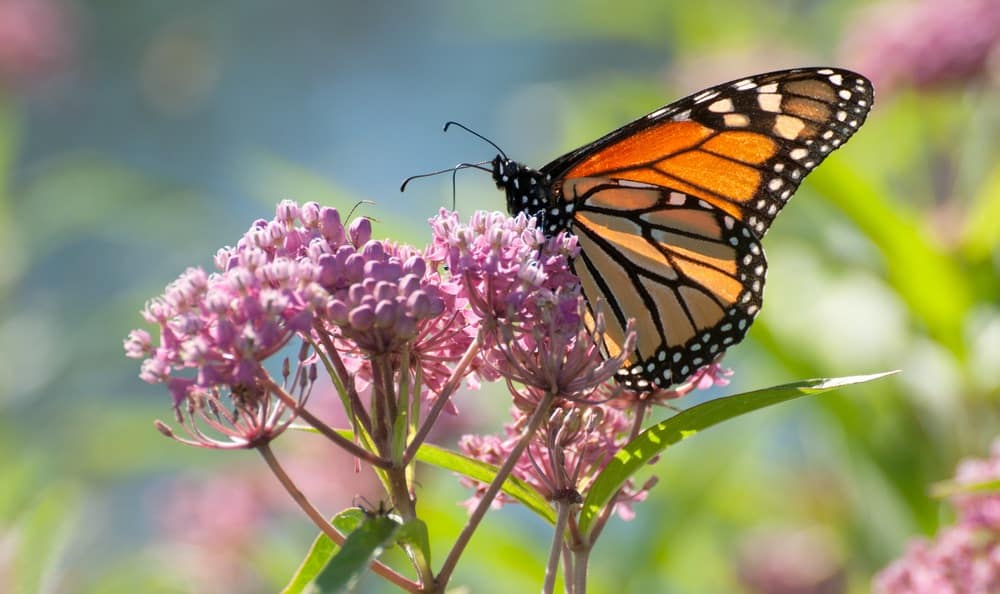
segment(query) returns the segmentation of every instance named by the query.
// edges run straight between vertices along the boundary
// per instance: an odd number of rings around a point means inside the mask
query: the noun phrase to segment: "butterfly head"
[[[507,211],[513,216],[523,212],[537,218],[545,212],[551,202],[549,194],[550,183],[542,173],[503,156],[499,155],[492,162],[492,175],[498,188],[505,191],[507,199]]]

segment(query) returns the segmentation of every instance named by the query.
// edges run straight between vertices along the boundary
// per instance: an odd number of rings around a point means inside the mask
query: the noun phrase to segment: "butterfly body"
[[[500,155],[491,162],[494,181],[506,193],[508,213],[532,215],[549,237],[566,230],[577,235],[582,252],[572,263],[590,307],[587,324],[594,325],[594,306],[602,301],[606,323],[603,349],[611,356],[621,353],[628,319],[636,319],[637,345],[617,379],[630,390],[651,391],[679,384],[741,340],[761,307],[767,265],[760,240],[807,173],[858,130],[871,107],[873,94],[869,80],[853,72],[829,68],[810,68],[767,73],[719,85],[660,108],[536,170]]]

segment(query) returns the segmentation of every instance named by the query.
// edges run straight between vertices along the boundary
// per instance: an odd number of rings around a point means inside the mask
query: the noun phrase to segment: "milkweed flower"
[[[552,501],[562,501],[573,504],[580,503],[589,486],[618,450],[627,442],[633,421],[627,411],[604,404],[582,405],[564,401],[555,407],[549,417],[530,442],[525,453],[515,466],[512,475],[531,485],[543,496]],[[490,464],[499,465],[508,458],[527,420],[525,412],[516,406],[513,410],[513,421],[504,426],[504,435],[466,435],[461,438],[459,446],[465,454]],[[634,518],[632,504],[643,501],[654,484],[655,478],[638,487],[630,479],[615,498],[614,513],[627,520]],[[486,485],[463,478],[462,483],[475,489],[475,494],[464,504],[471,509],[478,504]],[[492,505],[497,507],[515,500],[501,493]]]
[[[945,528],[933,540],[917,539],[910,543],[904,555],[879,573],[874,580],[874,591],[878,594],[986,594],[1000,591],[1000,494],[993,492],[955,494],[951,499],[958,511],[956,524]],[[966,460],[959,465],[955,482],[959,485],[968,485],[990,481],[1000,480],[1000,440],[993,445],[990,458],[983,460]]]
[[[212,447],[254,444],[286,427],[292,413],[285,389],[303,406],[316,376],[315,365],[321,361],[339,361],[342,385],[365,388],[373,378],[372,359],[379,356],[391,373],[397,373],[404,358],[410,364],[409,374],[420,370],[423,395],[431,398],[450,374],[450,367],[473,341],[456,286],[438,272],[439,262],[410,247],[372,239],[370,221],[358,218],[345,228],[337,209],[285,201],[278,205],[274,219],[256,221],[234,246],[220,249],[215,257],[215,272],[191,267],[144,307],[143,318],[159,330],[158,341],[145,329],[134,330],[124,341],[125,355],[143,360],[140,377],[147,382],[167,385],[179,420],[191,437],[189,442]],[[298,343],[302,353],[292,374],[288,363],[274,360],[280,353]],[[227,436],[230,441],[212,439],[191,424],[196,420]],[[160,431],[176,437],[165,425],[159,424]],[[283,377],[281,381],[273,379],[280,365]]]
[[[992,63],[1000,62],[1000,4],[994,0],[955,0],[945,3],[935,0],[917,0],[908,2],[892,1],[874,5],[862,15],[843,42],[841,52],[849,63],[871,78],[877,87],[884,90],[904,86],[930,88],[963,83],[987,75]]]
[[[463,288],[472,310],[478,317],[487,321],[512,317],[515,313],[523,317],[531,314],[539,304],[532,298],[538,290],[550,291],[576,286],[578,282],[569,265],[569,260],[579,252],[574,236],[563,233],[549,240],[537,225],[535,219],[522,214],[513,218],[498,212],[476,212],[467,224],[460,223],[456,214],[443,210],[432,220],[433,240],[431,249],[438,259],[448,266],[450,273],[464,282]]]

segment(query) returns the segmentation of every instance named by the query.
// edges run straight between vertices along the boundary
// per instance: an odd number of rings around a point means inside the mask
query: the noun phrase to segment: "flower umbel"
[[[252,449],[269,442],[285,431],[296,416],[296,411],[306,403],[317,378],[316,364],[307,356],[308,345],[303,343],[294,373],[290,373],[289,360],[284,361],[281,387],[261,380],[255,384],[206,389],[196,389],[189,391],[181,406],[175,407],[175,419],[189,437],[180,437],[171,428],[161,421],[155,423],[158,430],[165,435],[186,444],[216,449]],[[296,407],[290,407],[284,399],[275,397],[278,390],[295,394]]]
[[[918,539],[910,543],[903,557],[895,561],[876,576],[873,590],[878,594],[982,594],[1000,591],[1000,493],[995,492],[965,493],[951,497],[958,511],[958,523],[943,529],[934,540]],[[965,485],[1000,480],[1000,440],[993,445],[990,459],[964,461],[959,466],[955,483]]]

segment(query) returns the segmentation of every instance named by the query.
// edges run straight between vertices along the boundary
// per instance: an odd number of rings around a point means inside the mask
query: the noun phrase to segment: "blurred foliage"
[[[398,6],[296,0],[281,6],[228,0],[207,8],[196,2],[51,4],[67,11],[63,69],[31,87],[4,81],[0,118],[0,450],[0,543],[0,591],[74,593],[276,592],[287,582],[316,533],[289,507],[267,500],[268,514],[252,524],[240,544],[190,532],[198,523],[163,519],[182,477],[231,477],[238,486],[258,464],[248,456],[192,451],[161,439],[150,420],[170,417],[168,395],[141,383],[119,347],[143,302],[188,265],[211,266],[211,256],[284,198],[331,203],[345,212],[362,199],[377,201],[358,210],[379,220],[378,233],[418,245],[429,236],[423,221],[452,200],[450,179],[426,180],[398,196],[398,182],[408,175],[491,154],[472,138],[437,133],[443,120],[459,118],[529,162],[543,162],[671,99],[734,76],[797,65],[842,62],[837,49],[865,6],[857,1],[735,0],[707,4],[675,2],[513,2],[502,6],[440,1]],[[933,532],[943,519],[928,486],[949,476],[960,457],[983,454],[1000,429],[1000,106],[996,71],[955,87],[897,89],[878,96],[875,109],[859,135],[810,176],[765,241],[770,264],[766,304],[746,343],[729,354],[734,392],[806,378],[903,369],[897,378],[764,411],[681,444],[649,471],[662,478],[632,524],[612,521],[592,557],[592,592],[747,592],[737,572],[741,551],[759,532],[822,528],[839,550],[849,592],[867,592],[870,576],[900,552],[909,536]],[[475,592],[494,592],[500,574],[507,591],[531,591],[541,583],[549,525],[513,505],[490,515],[458,568],[454,583]],[[421,512],[430,529],[433,559],[441,559],[464,521],[466,491],[446,472],[422,475]],[[488,179],[470,172],[459,178],[457,201],[462,213],[503,205]],[[463,415],[506,409],[502,390],[488,390],[461,399]],[[326,501],[330,515],[351,503],[353,484]],[[490,422],[471,417],[441,441]],[[369,574],[360,591],[387,591]],[[326,482],[343,480],[326,466]]]

